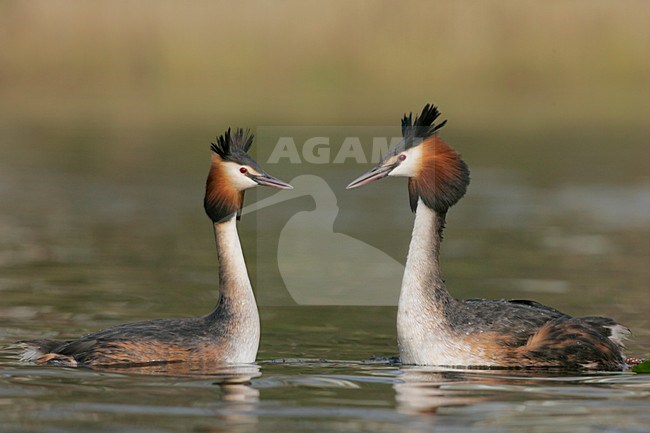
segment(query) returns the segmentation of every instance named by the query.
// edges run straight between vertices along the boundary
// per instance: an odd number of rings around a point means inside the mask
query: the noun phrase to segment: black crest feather
[[[204,198],[204,207],[209,217],[215,222],[227,220],[235,213],[239,221],[244,199],[244,191],[234,192],[218,174],[220,170],[215,170],[221,163],[213,161],[206,183],[206,194]],[[247,153],[252,145],[254,137],[250,130],[238,128],[233,133],[229,127],[225,133],[217,137],[216,142],[211,144],[211,150],[224,161],[247,165],[252,167],[260,172],[264,172]]]
[[[407,149],[418,143],[418,140],[423,140],[435,134],[435,132],[441,128],[446,124],[447,120],[445,120],[438,124],[433,123],[441,115],[437,107],[431,104],[426,104],[420,115],[416,115],[415,120],[413,120],[413,113],[405,114],[401,122],[402,126],[402,133],[404,140],[406,150]]]
[[[460,200],[465,193],[469,184],[469,169],[458,153],[449,146],[439,137],[435,136],[437,131],[446,124],[446,120],[436,124],[436,120],[440,115],[437,107],[431,104],[426,104],[421,113],[413,119],[413,114],[405,115],[402,119],[402,129],[403,139],[400,147],[396,148],[395,152],[402,151],[420,145],[427,140],[428,157],[424,158],[417,176],[409,178],[408,188],[411,211],[416,211],[420,198],[425,205],[444,217],[448,209]]]
[[[246,155],[252,144],[253,143],[254,135],[250,130],[244,130],[241,128],[237,128],[234,133],[231,133],[231,129],[229,127],[226,132],[220,136],[217,137],[216,142],[211,144],[211,150],[217,154],[223,159],[227,161],[237,161],[242,155]]]

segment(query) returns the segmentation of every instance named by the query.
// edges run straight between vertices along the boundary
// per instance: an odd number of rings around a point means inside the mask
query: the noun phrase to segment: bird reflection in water
[[[438,409],[442,407],[472,405],[487,400],[487,397],[477,395],[478,393],[465,390],[459,390],[449,389],[449,385],[456,384],[476,385],[482,382],[484,378],[474,377],[465,375],[461,372],[451,371],[442,371],[436,368],[428,367],[402,367],[400,381],[393,385],[398,410],[403,413],[410,414],[426,414],[437,413]]]
[[[94,370],[124,374],[144,374],[177,377],[181,380],[193,379],[209,381],[213,385],[219,388],[219,400],[214,408],[206,409],[206,415],[214,415],[216,422],[209,424],[202,424],[194,427],[192,431],[207,432],[257,432],[258,418],[256,411],[260,398],[260,393],[258,389],[252,386],[252,379],[261,377],[260,366],[253,364],[229,365],[218,363],[203,362],[199,363],[183,362],[169,363],[151,364],[136,366],[95,367]]]

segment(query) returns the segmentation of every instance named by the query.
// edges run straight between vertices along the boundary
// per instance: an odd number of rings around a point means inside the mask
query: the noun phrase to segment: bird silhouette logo
[[[314,200],[315,208],[307,211],[300,211],[291,216],[281,229],[277,250],[278,268],[285,286],[292,299],[299,305],[380,306],[393,306],[397,304],[404,265],[381,250],[357,238],[334,231],[334,222],[339,212],[336,195],[325,179],[316,175],[300,175],[290,180],[295,189],[282,191],[244,207],[242,211],[244,215],[290,200],[307,195]],[[314,266],[315,261],[327,266]],[[364,274],[363,280],[357,277]]]

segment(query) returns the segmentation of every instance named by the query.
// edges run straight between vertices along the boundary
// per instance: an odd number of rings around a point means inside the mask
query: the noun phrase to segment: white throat
[[[214,224],[216,244],[218,253],[219,266],[220,306],[216,309],[225,306],[224,324],[228,344],[226,363],[251,363],[255,361],[256,356],[259,345],[260,331],[259,315],[237,231],[235,215],[226,222]]]
[[[419,199],[398,305],[397,324],[398,344],[402,363],[424,365],[452,365],[457,362],[453,359],[447,359],[446,354],[455,352],[441,349],[453,343],[453,337],[449,334],[444,317],[444,310],[449,307],[448,303],[455,302],[448,293],[443,282],[439,264],[440,230],[444,220]]]

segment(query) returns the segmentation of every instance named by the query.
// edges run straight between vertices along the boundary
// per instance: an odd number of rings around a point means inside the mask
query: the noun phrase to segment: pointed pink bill
[[[274,188],[281,189],[293,189],[293,186],[265,173],[254,176],[250,176],[257,184]]]
[[[345,189],[351,189],[365,185],[385,177],[395,168],[396,164],[391,164],[389,165],[379,165],[373,168],[356,179],[349,184]]]

